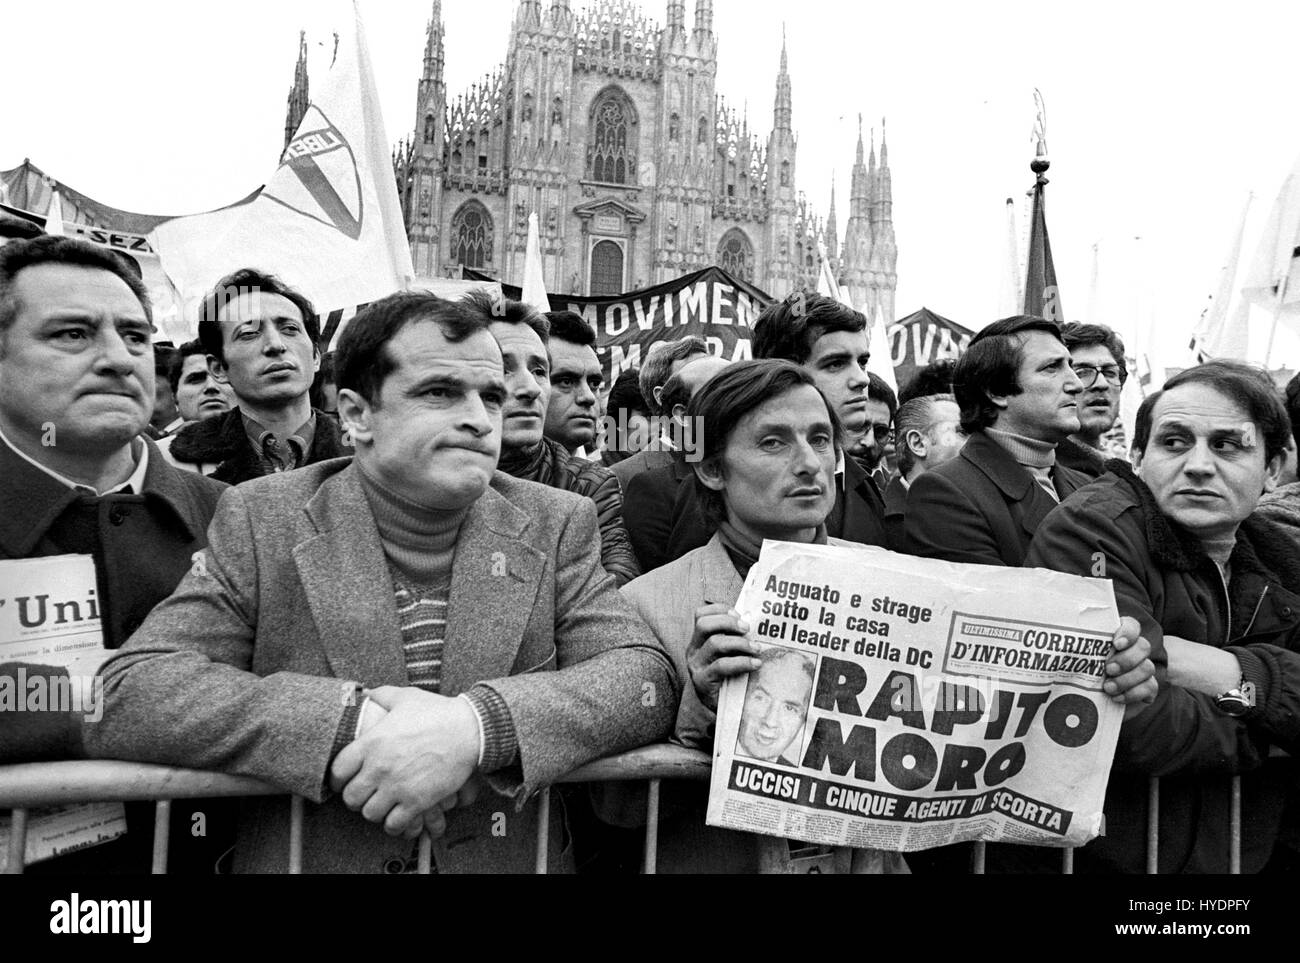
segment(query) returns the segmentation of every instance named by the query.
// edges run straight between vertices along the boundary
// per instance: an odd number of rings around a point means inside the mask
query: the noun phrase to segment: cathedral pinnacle
[[[783,38],[774,110],[774,129],[790,130],[792,115],[792,96],[783,26]]]
[[[424,59],[423,79],[441,82],[444,58],[443,41],[443,26],[441,12],[441,0],[433,0],[431,16],[427,29],[427,35]]]
[[[669,34],[684,32],[685,14],[685,0],[668,0],[666,14],[666,29]]]
[[[695,8],[694,33],[703,34],[712,34],[712,0],[695,0]]]

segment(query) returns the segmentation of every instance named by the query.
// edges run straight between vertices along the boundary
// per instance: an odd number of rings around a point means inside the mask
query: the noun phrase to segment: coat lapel
[[[296,545],[292,552],[317,630],[335,676],[357,680],[369,686],[408,685],[392,582],[372,514],[357,477],[357,469],[354,464],[327,479],[308,502],[304,509],[319,533]]]
[[[1003,448],[982,432],[975,432],[962,449],[961,456],[973,464],[997,486],[1007,499],[1013,518],[1018,514],[1023,532],[1032,537],[1047,515],[1058,503],[1045,492],[1027,469],[1022,466]]]
[[[491,487],[473,505],[461,527],[453,560],[446,640],[444,649],[441,692],[454,696],[479,681],[510,675],[542,582],[546,559],[544,554],[521,537],[531,518]]]
[[[700,555],[700,566],[699,575],[704,602],[722,603],[734,607],[743,585],[743,581],[722,544],[721,536],[715,533]]]

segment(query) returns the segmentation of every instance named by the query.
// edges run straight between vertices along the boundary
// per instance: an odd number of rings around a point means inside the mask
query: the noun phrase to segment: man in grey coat
[[[382,299],[354,318],[337,348],[340,417],[354,439],[357,456],[253,481],[222,496],[203,561],[105,668],[106,712],[86,740],[98,755],[213,769],[262,779],[307,798],[304,871],[378,872],[411,866],[414,838],[424,829],[441,838],[433,851],[438,871],[521,871],[530,868],[537,829],[536,791],[587,761],[656,740],[671,730],[679,686],[671,661],[601,567],[595,512],[589,499],[495,473],[505,395],[501,352],[479,315],[430,295],[409,293]],[[283,870],[289,830],[285,801],[261,798],[245,805],[236,852],[237,871]]]

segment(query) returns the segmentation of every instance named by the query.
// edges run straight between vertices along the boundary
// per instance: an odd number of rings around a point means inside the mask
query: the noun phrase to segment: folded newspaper
[[[8,725],[7,712],[70,712],[96,721],[102,709],[102,685],[96,673],[110,652],[104,649],[95,570],[91,555],[65,555],[30,559],[0,561],[0,664],[20,663],[13,671],[0,675],[0,725]],[[31,863],[115,839],[127,831],[122,803],[94,803],[35,810],[29,814],[25,860]],[[0,868],[6,863],[11,819],[0,815]],[[26,666],[66,668],[67,675],[43,672]]]
[[[1014,569],[921,559],[867,547],[822,546],[766,541],[735,606],[761,649],[762,668],[727,681],[720,694],[707,822],[712,825],[827,844],[908,852],[972,839],[1054,846],[1083,845],[1101,832],[1103,800],[1124,710],[1103,693],[1104,667],[1119,620],[1110,582],[1035,569]]]

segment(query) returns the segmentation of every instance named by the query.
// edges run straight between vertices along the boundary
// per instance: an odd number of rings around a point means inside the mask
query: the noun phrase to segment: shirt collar
[[[837,451],[837,459],[835,473],[838,478],[843,478],[845,471],[845,456],[844,451],[841,449]]]
[[[75,481],[32,458],[16,446],[0,430],[0,439],[13,453],[26,462],[67,487],[89,492],[97,496],[118,493],[129,487],[134,495],[142,492],[145,474],[148,466],[149,450],[147,445],[140,443],[138,456],[134,470],[127,480],[103,492],[99,492],[91,486]]]
[[[308,419],[293,432],[286,440],[292,446],[296,446],[297,450],[295,456],[298,462],[305,463],[311,448],[315,431],[315,409],[310,412]],[[246,434],[259,455],[265,451],[265,444],[268,436],[273,436],[273,432],[265,428],[255,419],[241,409],[240,413]]]

